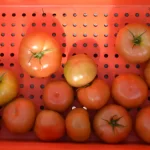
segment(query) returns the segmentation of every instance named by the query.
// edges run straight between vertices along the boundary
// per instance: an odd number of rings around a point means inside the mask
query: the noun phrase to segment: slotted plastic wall
[[[60,79],[64,80],[63,71],[64,64],[70,56],[80,53],[85,53],[91,57],[94,60],[98,67],[98,72],[97,77],[106,81],[110,85],[115,77],[121,73],[126,72],[132,72],[142,76],[144,64],[129,64],[115,51],[115,41],[118,31],[129,23],[138,22],[150,26],[150,10],[149,6],[131,5],[126,6],[104,5],[97,5],[92,6],[88,5],[84,6],[63,6],[37,5],[23,6],[0,5],[0,66],[8,68],[14,71],[18,77],[20,84],[20,91],[18,96],[28,98],[35,103],[38,111],[45,110],[42,99],[42,94],[44,86],[51,80],[56,80]],[[57,40],[61,46],[62,54],[62,63],[59,70],[48,78],[44,78],[38,79],[28,75],[27,73],[22,70],[18,62],[18,53],[20,41],[27,34],[38,30],[47,32]],[[37,141],[37,138],[32,131],[24,135],[13,135],[2,124],[0,132],[0,139],[5,141],[9,140],[24,141]],[[126,139],[125,143],[142,143],[133,130],[129,137]],[[85,107],[80,105],[75,97],[73,105],[63,114],[64,118],[73,107]],[[89,143],[94,142],[99,142],[99,139],[92,133],[88,141]],[[141,108],[128,110],[131,114],[133,118],[142,107]],[[66,142],[70,142],[69,138],[66,136],[59,141]],[[91,122],[95,111],[89,111]],[[150,104],[150,95],[145,101],[145,105]],[[111,98],[109,102],[110,103],[114,102]],[[1,106],[1,113],[3,109]]]

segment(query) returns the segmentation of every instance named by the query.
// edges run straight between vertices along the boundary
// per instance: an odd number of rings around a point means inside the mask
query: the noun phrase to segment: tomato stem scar
[[[141,39],[142,35],[146,33],[147,31],[147,30],[142,33],[138,36],[135,36],[132,31],[131,31],[128,29],[127,29],[133,37],[133,42],[132,40],[133,44],[132,49],[133,49],[135,45],[139,45],[141,43]]]

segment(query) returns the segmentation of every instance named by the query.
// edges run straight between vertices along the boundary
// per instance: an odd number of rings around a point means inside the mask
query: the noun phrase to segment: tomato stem
[[[111,117],[110,120],[110,121],[105,119],[101,119],[107,122],[108,124],[112,126],[113,132],[115,128],[116,127],[126,127],[123,125],[118,123],[118,121],[122,118],[124,117],[120,117],[116,119],[113,118],[118,116],[116,115],[115,115]]]
[[[138,36],[135,36],[132,31],[131,31],[128,29],[127,29],[133,37],[133,42],[132,40],[133,43],[133,47],[132,48],[133,50],[134,46],[142,44],[141,43],[142,39],[141,40],[142,35],[146,33],[147,31],[147,30],[142,33]]]
[[[3,78],[6,73],[3,73],[0,77],[0,82],[2,82]]]
[[[29,60],[29,63],[33,57],[39,59],[40,65],[41,63],[41,61],[40,61],[43,56],[48,53],[52,51],[48,49],[41,51],[36,53],[31,51],[32,54]]]

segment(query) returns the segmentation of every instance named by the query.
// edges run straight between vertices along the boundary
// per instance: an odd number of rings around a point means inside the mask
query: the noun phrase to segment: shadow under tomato
[[[67,59],[68,59],[72,56],[74,55],[83,53],[88,55],[91,59],[93,59],[96,64],[100,63],[99,62],[100,54],[100,48],[98,42],[99,41],[97,41],[93,38],[85,38],[80,40],[79,39],[76,43],[75,42],[69,50]]]

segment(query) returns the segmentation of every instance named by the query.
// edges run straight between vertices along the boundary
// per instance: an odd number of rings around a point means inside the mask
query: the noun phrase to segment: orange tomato
[[[107,143],[118,143],[126,139],[130,133],[132,129],[132,120],[130,116],[126,110],[126,109],[121,106],[113,104],[109,104],[111,105],[108,105],[99,110],[95,116],[93,122],[93,127],[97,136],[103,141]]]
[[[146,107],[141,109],[139,113],[138,111],[137,117],[136,115],[135,127],[137,135],[144,141],[147,143],[150,143],[150,106],[148,106]]]
[[[88,86],[86,86],[78,89],[77,92],[77,96],[80,103],[84,106],[89,109],[99,109],[105,105],[108,101],[110,97],[110,90],[109,86],[102,80],[96,79]]]
[[[60,47],[56,40],[48,34],[44,32],[34,32],[25,36],[21,42],[19,50],[19,61],[22,68],[30,75],[37,77],[46,77],[57,71],[59,69],[61,62],[62,55],[60,49]]]
[[[45,106],[49,109],[54,110],[59,112],[63,112],[73,103],[74,97],[74,93],[73,89],[67,82],[63,81],[52,81],[48,83],[44,89],[43,95],[43,99]]]
[[[121,56],[126,60],[132,63],[142,63],[147,61],[150,57],[150,31],[149,26],[148,28],[145,24],[133,23],[127,25],[118,32],[120,33],[118,33],[115,45],[116,49]]]
[[[90,124],[88,112],[82,108],[76,108],[74,109],[70,112],[69,113],[66,118],[66,125],[67,135],[74,141],[79,142],[83,142],[87,140],[88,140],[89,137],[91,133],[91,126]]]
[[[146,99],[147,99],[148,95],[148,87],[144,80],[139,76],[135,74],[131,73],[124,73],[126,74],[122,74],[115,78],[112,84],[112,95],[115,101],[119,104],[127,108],[134,108],[138,107],[142,104],[143,104]]]
[[[2,117],[5,125],[10,132],[17,134],[22,134],[27,132],[31,130],[34,125],[35,120],[36,116],[36,111],[34,103],[30,100],[23,98],[17,98],[17,99],[9,103],[4,109]]]
[[[47,141],[54,141],[59,139],[64,136],[65,132],[65,121],[62,116],[58,113],[50,110],[45,110],[41,111],[38,115],[36,119],[34,130],[37,136],[40,140]]]

